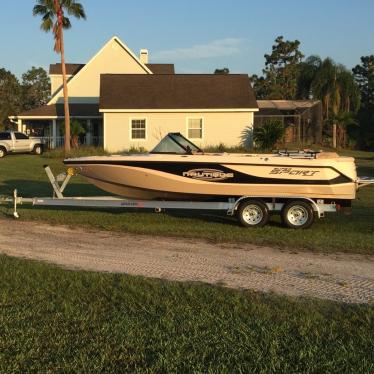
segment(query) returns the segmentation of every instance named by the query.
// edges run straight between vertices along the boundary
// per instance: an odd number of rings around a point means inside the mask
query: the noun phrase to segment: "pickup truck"
[[[30,137],[25,134],[21,132],[11,131],[7,131],[3,132],[0,132],[0,158],[4,157],[10,153],[33,153],[39,155],[43,154],[44,146],[43,142],[41,138],[36,138]]]

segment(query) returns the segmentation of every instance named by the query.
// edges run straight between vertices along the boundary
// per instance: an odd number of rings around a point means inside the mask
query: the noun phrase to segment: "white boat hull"
[[[312,198],[339,200],[354,200],[356,193],[356,172],[353,158],[342,157],[321,159],[299,159],[269,155],[252,156],[246,155],[157,155],[152,154],[140,156],[117,156],[84,158],[65,160],[65,164],[74,167],[76,172],[88,178],[93,184],[102,189],[113,194],[130,198],[151,200],[155,199],[170,200],[207,200],[222,197],[253,196],[282,197],[302,196]]]

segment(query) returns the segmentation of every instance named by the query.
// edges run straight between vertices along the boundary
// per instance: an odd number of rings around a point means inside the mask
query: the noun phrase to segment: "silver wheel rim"
[[[252,204],[250,204],[245,207],[242,212],[242,217],[245,222],[250,225],[255,225],[259,224],[262,220],[264,215],[261,208],[259,206]]]
[[[295,205],[290,208],[287,213],[287,218],[290,223],[295,226],[301,226],[305,224],[308,220],[309,216],[309,213],[307,209],[303,206],[299,205]]]
[[[5,156],[3,155],[5,154],[3,150],[1,148],[0,150],[0,158]]]
[[[39,155],[41,154],[41,147],[36,147],[35,153]]]

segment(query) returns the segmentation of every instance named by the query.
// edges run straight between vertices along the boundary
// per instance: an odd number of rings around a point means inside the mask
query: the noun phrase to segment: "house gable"
[[[57,63],[55,64],[51,64],[49,70],[49,74],[51,85],[51,97],[53,97],[62,87],[63,81],[62,74],[62,70],[61,63]],[[77,64],[65,63],[67,78],[68,81],[82,69],[85,65],[83,64]]]
[[[113,37],[103,47],[82,69],[68,81],[69,99],[69,103],[98,103],[100,92],[100,74],[152,74],[151,70],[137,58],[127,46],[117,37]],[[49,104],[63,103],[63,92],[61,87],[50,100]]]

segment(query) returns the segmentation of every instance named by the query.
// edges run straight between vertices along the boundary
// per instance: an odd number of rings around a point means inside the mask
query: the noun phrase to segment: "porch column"
[[[86,145],[91,145],[93,144],[92,140],[92,123],[91,119],[87,119],[86,124],[87,131],[86,134]]]
[[[20,132],[24,131],[23,130],[22,125],[23,125],[22,123],[22,119],[18,119],[17,123],[18,125],[18,129],[16,129]]]
[[[51,147],[52,149],[56,148],[57,142],[57,121],[58,120],[54,119],[52,121],[52,136]]]

